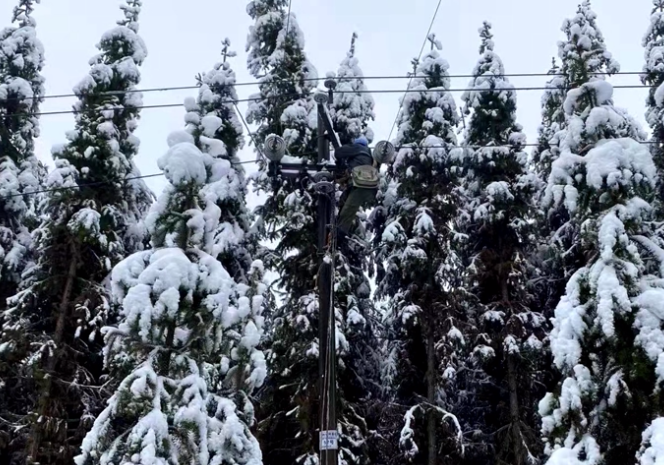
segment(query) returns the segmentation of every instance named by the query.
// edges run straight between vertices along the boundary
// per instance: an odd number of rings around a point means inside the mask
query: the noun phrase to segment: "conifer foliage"
[[[646,103],[646,120],[653,132],[652,141],[650,148],[653,159],[658,169],[660,179],[664,173],[664,150],[663,146],[664,138],[664,84],[664,28],[664,0],[653,0],[653,8],[649,26],[643,40],[643,45],[645,49],[645,63],[641,77],[641,81],[650,87],[649,93]],[[664,183],[659,182],[659,197],[663,199],[664,189]]]
[[[488,444],[488,457],[495,457],[501,463],[524,465],[535,462],[537,455],[536,419],[533,414],[536,370],[535,363],[543,346],[540,332],[544,319],[542,315],[530,310],[525,278],[525,263],[533,241],[529,226],[532,215],[530,199],[536,185],[534,177],[527,175],[527,156],[524,150],[526,139],[521,127],[516,121],[516,93],[506,77],[502,61],[495,52],[491,25],[485,22],[479,32],[481,37],[480,58],[473,72],[473,77],[462,97],[466,112],[470,117],[464,141],[463,159],[464,177],[461,191],[464,198],[461,224],[465,238],[464,255],[468,268],[465,274],[466,307],[473,318],[474,331],[470,365],[479,369],[474,376],[466,380],[468,389],[476,392],[475,404],[485,406],[482,418],[478,419],[484,434],[496,431],[492,444]]]
[[[342,445],[348,449],[342,455],[347,464],[362,464],[370,447],[373,451],[378,446],[377,441],[371,441],[371,431],[376,429],[380,420],[375,413],[381,389],[379,382],[379,316],[371,297],[371,289],[367,274],[371,251],[368,245],[367,215],[358,214],[352,240],[339,244],[335,261],[336,268],[335,289],[335,311],[340,317],[339,331],[343,331],[348,349],[339,360],[337,375],[339,396],[343,399],[343,413],[341,417]],[[332,120],[342,145],[364,134],[369,141],[373,139],[373,131],[369,124],[374,118],[374,102],[367,90],[356,53],[355,46],[357,35],[353,34],[350,50],[340,65],[336,76],[337,82],[333,101],[329,108]],[[341,208],[348,192],[349,180],[339,185],[337,207]]]
[[[100,358],[97,352],[97,330],[109,316],[108,291],[101,285],[114,265],[142,245],[142,218],[152,199],[152,194],[141,180],[126,181],[138,173],[132,159],[138,148],[138,140],[134,135],[142,95],[134,90],[140,79],[138,67],[146,57],[146,47],[137,33],[140,0],[129,0],[121,7],[125,16],[115,28],[104,34],[98,46],[101,53],[92,59],[90,73],[74,90],[77,96],[75,129],[67,133],[68,143],[52,150],[56,166],[46,182],[49,193],[39,208],[45,219],[34,233],[34,246],[37,263],[28,273],[19,293],[10,300],[10,309],[6,312],[1,337],[4,398],[11,392],[19,393],[4,413],[16,421],[13,443],[18,450],[25,447],[27,457],[17,458],[19,464],[32,460],[54,464],[69,463],[87,426],[98,410],[103,391],[94,388],[101,374]]]
[[[574,239],[584,260],[568,281],[565,293],[556,307],[550,339],[555,365],[562,375],[561,384],[539,402],[542,425],[549,465],[603,463],[610,465],[634,462],[641,448],[641,464],[655,463],[650,459],[657,454],[656,443],[650,441],[658,434],[659,420],[649,425],[661,411],[662,401],[658,386],[661,381],[661,296],[660,282],[647,274],[644,264],[655,247],[646,227],[652,216],[656,182],[656,167],[647,146],[643,143],[644,133],[628,114],[613,105],[613,89],[602,74],[619,68],[606,50],[589,3],[584,1],[573,19],[565,22],[566,40],[560,46],[562,67],[571,86],[564,103],[566,130],[560,140],[560,156],[553,163],[544,202],[551,207],[564,206],[577,233]]]
[[[80,465],[140,459],[142,463],[164,462],[227,465],[261,465],[261,451],[249,429],[254,423],[254,410],[249,395],[263,383],[266,373],[264,355],[257,348],[262,335],[265,286],[262,279],[263,267],[261,261],[251,261],[248,228],[250,218],[245,206],[246,184],[236,153],[244,142],[236,108],[235,74],[226,58],[234,56],[227,38],[223,44],[223,60],[210,71],[198,76],[198,98],[186,100],[186,131],[174,133],[168,138],[170,151],[158,161],[170,183],[147,217],[153,249],[136,253],[115,267],[112,281],[114,298],[122,307],[122,320],[118,328],[107,331],[106,354],[116,377],[129,372],[83,442],[83,452],[76,460]]]
[[[367,87],[363,79],[363,73],[359,65],[359,61],[356,55],[356,46],[357,34],[353,33],[350,50],[341,64],[336,75],[337,85],[330,111],[335,129],[343,143],[364,134],[370,143],[374,139],[373,131],[367,124],[375,118],[373,97],[367,91]]]
[[[13,25],[0,31],[0,310],[6,309],[6,299],[15,293],[20,282],[21,274],[32,260],[30,255],[31,243],[30,232],[38,225],[37,205],[39,196],[29,193],[38,191],[46,171],[34,154],[34,139],[39,136],[39,121],[37,115],[44,93],[44,79],[41,73],[44,62],[44,49],[36,34],[36,22],[32,15],[36,0],[21,0],[13,12]]]
[[[449,154],[457,144],[455,130],[460,117],[450,92],[449,64],[440,55],[441,44],[431,35],[432,50],[414,65],[416,75],[403,99],[396,142],[400,149],[393,165],[390,186],[383,204],[387,214],[386,226],[382,232],[382,251],[378,259],[387,261],[385,275],[378,283],[379,295],[390,298],[386,322],[389,339],[385,375],[388,406],[402,417],[400,424],[383,424],[383,436],[398,449],[385,451],[384,460],[398,454],[402,457],[397,463],[457,463],[462,450],[461,429],[455,416],[449,413],[452,398],[439,395],[453,385],[457,366],[455,351],[463,343],[455,303],[458,283],[459,263],[452,239],[458,202],[453,189],[457,179],[457,170]]]
[[[222,51],[223,61],[216,64],[212,70],[197,76],[199,90],[198,99],[187,99],[185,105],[188,112],[185,118],[187,130],[194,138],[196,146],[204,153],[216,158],[222,158],[228,162],[228,169],[223,176],[216,179],[209,193],[219,211],[219,228],[210,231],[215,235],[207,237],[209,252],[216,256],[235,280],[246,283],[250,281],[247,274],[251,264],[251,254],[257,246],[255,235],[251,233],[251,215],[246,206],[247,183],[243,167],[239,162],[238,153],[244,146],[243,129],[235,106],[238,99],[235,87],[236,76],[228,60],[237,54],[230,50],[230,40],[224,39]]]
[[[170,183],[148,216],[147,224],[152,236],[153,250],[135,253],[113,269],[113,298],[122,305],[120,326],[107,332],[106,355],[126,359],[128,354],[136,366],[125,378],[83,442],[82,453],[76,460],[77,464],[140,462],[145,463],[190,463],[232,465],[261,465],[261,454],[258,443],[249,430],[253,410],[244,404],[248,398],[240,406],[223,394],[230,384],[242,390],[247,385],[252,389],[260,385],[264,377],[264,364],[228,369],[237,362],[236,352],[249,352],[253,362],[263,359],[255,349],[260,339],[262,324],[262,263],[254,262],[247,274],[258,286],[254,295],[246,293],[253,287],[236,283],[218,260],[208,250],[210,233],[220,230],[219,211],[212,193],[221,173],[231,171],[229,160],[203,153],[193,144],[194,139],[188,132],[169,137],[170,151],[158,161]],[[239,323],[248,318],[252,323],[239,328]],[[243,381],[239,386],[234,383],[237,376]],[[238,343],[234,346],[226,341],[231,338]]]
[[[256,209],[259,230],[263,239],[275,242],[274,250],[265,255],[265,264],[281,276],[277,283],[284,293],[284,299],[269,317],[265,345],[268,349],[268,379],[261,397],[259,434],[266,464],[274,465],[297,462],[309,465],[317,460],[318,437],[317,433],[318,325],[318,300],[314,290],[318,264],[316,252],[315,195],[311,189],[299,183],[280,178],[275,180],[268,178],[265,162],[261,161],[256,184],[268,194],[265,204]],[[253,138],[261,154],[261,145],[269,134],[284,136],[290,155],[304,162],[315,162],[316,145],[315,130],[317,126],[316,106],[312,97],[317,71],[307,60],[304,50],[304,37],[294,14],[289,14],[287,0],[252,0],[246,9],[255,23],[251,26],[247,46],[249,72],[259,80],[259,93],[248,108],[247,121],[258,125]]]

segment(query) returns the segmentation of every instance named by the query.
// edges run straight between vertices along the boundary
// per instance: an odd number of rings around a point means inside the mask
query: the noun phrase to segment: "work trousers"
[[[351,233],[355,219],[360,208],[367,208],[372,206],[375,204],[377,192],[377,188],[361,188],[353,186],[350,186],[347,198],[340,212],[338,222],[338,229],[343,233],[347,235]]]

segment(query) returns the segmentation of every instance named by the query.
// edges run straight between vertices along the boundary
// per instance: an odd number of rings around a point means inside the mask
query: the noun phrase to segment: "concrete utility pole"
[[[317,210],[318,253],[321,260],[318,275],[319,307],[319,377],[318,388],[320,399],[320,428],[319,433],[320,465],[338,465],[338,431],[336,405],[336,330],[334,310],[334,289],[333,282],[336,247],[336,233],[331,227],[335,209],[335,191],[334,170],[330,168],[330,143],[337,150],[340,146],[340,142],[335,132],[327,106],[332,103],[336,81],[331,77],[324,82],[327,92],[318,92],[314,97],[317,104],[318,118],[318,156],[316,165],[305,165],[298,163],[280,163],[286,152],[286,142],[279,136],[273,134],[266,138],[263,152],[270,161],[269,174],[277,183],[280,178],[300,181],[306,179],[313,180],[315,190],[318,195]],[[394,147],[388,141],[382,141],[377,144],[374,154],[379,162],[390,159],[394,154]]]

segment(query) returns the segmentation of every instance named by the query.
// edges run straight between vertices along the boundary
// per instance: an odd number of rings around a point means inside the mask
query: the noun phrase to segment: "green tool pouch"
[[[379,184],[379,173],[378,169],[372,166],[368,165],[362,165],[353,168],[351,173],[353,186],[360,188],[377,188]]]

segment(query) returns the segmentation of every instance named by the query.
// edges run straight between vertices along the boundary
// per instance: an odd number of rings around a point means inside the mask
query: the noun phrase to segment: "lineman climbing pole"
[[[317,92],[314,97],[317,104],[318,120],[318,156],[316,165],[307,165],[299,163],[280,163],[287,151],[284,139],[273,134],[266,138],[263,152],[270,161],[269,174],[275,182],[285,179],[297,181],[302,185],[305,180],[312,181],[318,198],[317,205],[318,254],[321,259],[318,275],[319,307],[319,379],[318,386],[320,398],[320,443],[320,465],[338,465],[338,430],[336,410],[336,321],[334,313],[334,264],[336,251],[335,202],[336,196],[335,171],[330,159],[330,144],[337,150],[340,146],[340,142],[334,130],[331,118],[326,105],[332,104],[336,81],[329,77],[324,84],[328,92]],[[378,160],[388,160],[394,153],[394,147],[390,142],[382,141],[377,144],[375,151]]]

